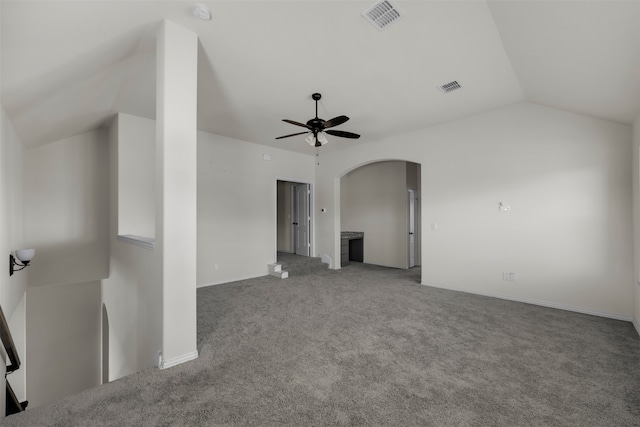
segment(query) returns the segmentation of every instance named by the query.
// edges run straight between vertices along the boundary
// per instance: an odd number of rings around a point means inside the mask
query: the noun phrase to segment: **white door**
[[[310,198],[309,184],[296,184],[294,187],[294,235],[295,253],[299,255],[308,256],[310,255]]]
[[[416,241],[415,237],[416,225],[416,194],[415,190],[408,190],[409,196],[409,216],[408,223],[409,227],[408,234],[409,250],[409,254],[408,267],[411,268],[416,265]]]

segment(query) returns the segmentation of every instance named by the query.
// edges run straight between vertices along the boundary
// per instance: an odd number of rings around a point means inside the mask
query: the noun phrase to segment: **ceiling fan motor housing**
[[[307,120],[307,125],[314,129],[322,130],[324,127],[325,120],[321,119],[317,118],[315,118],[308,121]]]

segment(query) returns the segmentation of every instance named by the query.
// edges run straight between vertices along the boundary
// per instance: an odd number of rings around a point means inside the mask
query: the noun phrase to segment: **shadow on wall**
[[[109,258],[108,245],[102,240],[94,239],[50,245],[43,245],[33,244],[37,249],[37,256],[29,266],[29,288],[51,285],[61,285],[85,282],[107,278],[109,273]]]
[[[26,327],[26,352],[27,356],[26,373],[27,396],[32,408],[99,385],[101,381],[101,281],[92,281],[67,285],[38,287],[28,289],[27,294]]]
[[[108,274],[109,252],[109,168],[106,133],[102,130],[96,130],[25,151],[24,156],[24,223],[26,244],[36,249],[38,255],[30,268],[29,287],[75,283],[104,279]]]

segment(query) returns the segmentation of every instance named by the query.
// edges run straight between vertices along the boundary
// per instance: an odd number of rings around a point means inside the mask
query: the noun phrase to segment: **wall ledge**
[[[632,322],[640,334],[640,330],[632,317],[624,316],[585,309],[549,302],[525,298],[516,297],[495,293],[472,290],[464,288],[453,287],[426,282],[421,282],[421,285],[437,288],[473,294],[483,296],[524,303],[579,313],[629,322]]]
[[[117,238],[119,241],[148,249],[155,250],[155,238],[133,235],[118,235]]]

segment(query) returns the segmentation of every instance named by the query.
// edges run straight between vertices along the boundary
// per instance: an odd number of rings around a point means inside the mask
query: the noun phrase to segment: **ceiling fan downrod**
[[[318,102],[321,98],[321,94],[319,93],[314,93],[313,95],[312,93],[312,98],[315,102],[315,109],[316,111],[315,118],[318,119]]]

